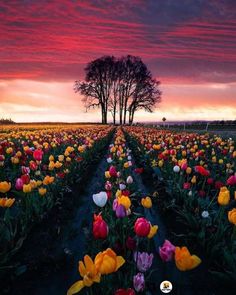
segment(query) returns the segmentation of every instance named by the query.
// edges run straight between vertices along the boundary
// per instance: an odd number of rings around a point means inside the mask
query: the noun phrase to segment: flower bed
[[[133,168],[133,163],[130,149],[128,147],[122,130],[119,127],[115,136],[114,143],[110,145],[110,151],[107,157],[107,167],[104,177],[104,191],[94,193],[93,200],[96,205],[93,218],[93,222],[87,250],[83,260],[79,261],[79,265],[78,270],[81,278],[70,287],[67,294],[70,295],[80,292],[85,292],[88,294],[113,294],[117,295],[126,294],[135,294],[150,290],[151,273],[155,271],[154,264],[154,259],[160,259],[165,263],[174,259],[177,268],[181,271],[185,271],[190,270],[198,266],[201,262],[200,258],[195,255],[191,255],[189,251],[186,247],[176,247],[166,240],[157,253],[153,244],[153,237],[158,233],[158,225],[152,224],[144,216],[144,209],[149,210],[152,206],[152,199],[148,196],[142,196],[137,191],[137,184],[132,176],[135,173],[142,173],[142,169],[138,168]]]
[[[1,134],[0,154],[0,224],[1,231],[0,242],[0,267],[1,275],[15,269],[14,265],[9,264],[12,257],[18,252],[27,236],[28,236],[33,225],[45,218],[53,207],[64,202],[71,202],[71,200],[66,200],[66,193],[72,189],[73,185],[79,185],[87,176],[90,171],[91,165],[104,147],[112,130],[112,127],[92,126],[94,127],[85,126],[87,127],[63,128],[60,127],[40,129],[34,129],[30,131],[13,130],[12,132],[6,132]]]
[[[208,276],[201,283],[211,286],[212,278],[217,285],[229,285],[236,281],[236,258],[235,254],[236,246],[236,191],[236,176],[235,172],[236,160],[235,142],[230,138],[226,140],[218,136],[202,135],[195,133],[176,133],[148,128],[137,127],[126,127],[125,130],[129,143],[133,149],[138,162],[144,167],[144,171],[161,192],[157,197],[157,205],[162,211],[172,231],[176,233],[172,238],[178,243],[184,243],[196,252],[202,258]]]

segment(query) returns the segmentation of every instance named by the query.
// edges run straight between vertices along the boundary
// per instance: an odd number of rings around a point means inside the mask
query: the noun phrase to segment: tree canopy
[[[156,106],[161,100],[161,92],[159,89],[160,82],[153,78],[151,73],[143,62],[140,57],[128,55],[120,58],[116,58],[113,56],[104,56],[88,63],[85,69],[85,77],[84,81],[75,81],[74,90],[82,95],[83,95],[83,101],[87,110],[91,108],[98,107],[101,109],[102,123],[107,124],[108,114],[110,112],[113,118],[113,123],[116,124],[118,116],[118,122],[121,124],[132,124],[134,119],[135,112],[142,109],[148,112],[152,112]]]

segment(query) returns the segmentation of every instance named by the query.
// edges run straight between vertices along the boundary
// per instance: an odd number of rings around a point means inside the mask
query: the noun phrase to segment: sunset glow
[[[141,111],[135,117],[135,121],[159,121],[164,116],[169,120],[195,120],[236,119],[236,36],[235,1],[220,1],[216,0],[202,1],[157,1],[153,0],[109,1],[62,1],[4,1],[0,3],[0,109],[2,117],[9,117],[18,122],[62,121],[73,122],[100,122],[100,111],[94,110],[86,113],[79,96],[73,92],[73,81],[84,78],[83,70],[87,62],[104,55],[120,56],[128,54],[140,56],[155,76],[161,81],[162,102],[152,115]]]

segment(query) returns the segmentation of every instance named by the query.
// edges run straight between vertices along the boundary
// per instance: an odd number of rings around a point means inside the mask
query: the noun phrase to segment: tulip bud
[[[133,183],[133,179],[132,176],[128,176],[126,180],[127,185],[128,184],[132,184]]]
[[[176,173],[179,173],[180,171],[180,167],[177,165],[173,167],[173,171]]]

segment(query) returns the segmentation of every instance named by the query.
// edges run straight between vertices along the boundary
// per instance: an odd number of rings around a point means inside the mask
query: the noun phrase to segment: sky
[[[117,57],[129,54],[140,56],[151,71],[154,77],[161,82],[162,101],[152,114],[141,111],[136,114],[135,121],[158,121],[165,117],[169,120],[236,120],[236,0],[230,0],[103,0],[57,0],[53,1],[37,0],[0,0],[0,110],[2,118],[11,118],[18,122],[62,121],[73,122],[100,121],[100,113],[97,109],[86,113],[80,96],[73,91],[74,80],[84,79],[84,69],[87,63],[104,55],[113,55]]]

